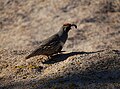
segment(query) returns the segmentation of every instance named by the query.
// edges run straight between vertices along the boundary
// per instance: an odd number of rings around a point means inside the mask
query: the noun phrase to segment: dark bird
[[[63,46],[65,43],[68,37],[68,33],[72,26],[73,28],[73,25],[76,29],[78,27],[74,24],[66,23],[68,24],[64,24],[58,32],[50,37],[42,41],[41,45],[34,51],[29,55],[25,58],[27,59],[34,56],[40,55],[44,55],[48,56],[48,57],[61,52],[62,48],[63,48]]]

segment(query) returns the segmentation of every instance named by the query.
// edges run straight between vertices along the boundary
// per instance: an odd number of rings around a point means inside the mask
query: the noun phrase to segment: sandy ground
[[[0,3],[0,88],[3,89],[119,89],[120,87],[120,27],[120,0],[1,0]],[[58,32],[61,27],[65,23],[75,23],[78,27],[78,29],[74,29],[69,32],[69,37],[63,49],[64,53],[56,56],[49,60],[45,57],[42,58],[39,56],[32,58],[26,60],[25,57],[41,43],[41,41]]]

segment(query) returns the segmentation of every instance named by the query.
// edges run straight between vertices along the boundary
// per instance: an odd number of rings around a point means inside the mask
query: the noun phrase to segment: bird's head
[[[66,23],[64,24],[63,25],[63,31],[68,32],[71,28],[72,27],[78,28],[77,27],[75,24]]]

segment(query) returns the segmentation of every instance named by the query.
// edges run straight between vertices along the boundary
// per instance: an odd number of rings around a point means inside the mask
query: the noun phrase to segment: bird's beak
[[[73,26],[77,29],[77,25],[73,24],[70,25]]]

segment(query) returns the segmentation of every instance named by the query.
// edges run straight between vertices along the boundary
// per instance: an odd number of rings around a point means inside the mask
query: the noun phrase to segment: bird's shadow
[[[91,54],[99,52],[102,52],[103,50],[99,51],[91,52],[83,52],[85,51],[79,52],[74,52],[66,53],[62,53],[52,56],[51,56],[50,60],[43,62],[43,64],[52,64],[66,60],[68,57],[80,54]],[[64,52],[65,52],[65,51],[64,50]]]

